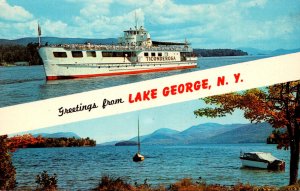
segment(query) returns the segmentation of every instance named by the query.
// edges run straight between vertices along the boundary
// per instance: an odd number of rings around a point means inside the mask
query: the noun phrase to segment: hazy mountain
[[[50,45],[51,44],[83,44],[89,42],[87,43],[96,44],[115,44],[117,43],[117,39],[116,38],[98,39],[80,38],[68,38],[50,37],[42,37],[41,40],[42,44],[45,44],[46,42]],[[30,43],[38,43],[38,38],[36,37],[29,37],[25,38],[22,38],[13,40],[1,39],[0,40],[0,45],[3,44],[14,44],[23,45],[25,46]]]
[[[247,124],[240,126],[240,127],[227,132],[222,133],[212,137],[205,140],[205,142],[210,143],[257,143],[266,142],[267,137],[271,134],[273,130],[272,126],[268,123],[262,123],[260,124]]]
[[[159,144],[173,144],[181,141],[181,137],[178,136],[179,131],[174,130],[166,128],[162,128],[157,130],[148,136],[147,136],[142,139],[142,143],[147,144],[154,144],[152,143]]]
[[[141,142],[149,144],[153,144],[152,143],[155,139],[155,144],[172,144],[177,141],[178,141],[176,137],[178,133],[180,133],[181,132],[176,130],[165,128],[161,128],[148,135],[140,136],[140,138]],[[129,140],[130,141],[137,141],[137,137],[135,137]]]
[[[269,136],[272,131],[272,127],[268,123],[254,124],[235,124],[225,125],[214,123],[206,123],[194,126],[193,126],[181,132],[170,129],[165,128],[157,130],[151,134],[147,135],[141,137],[141,143],[147,145],[175,145],[190,144],[213,143],[248,143],[265,142],[267,137]],[[137,141],[137,137],[131,139],[128,141]]]
[[[267,55],[271,53],[271,51],[269,50],[264,50],[248,47],[242,47],[238,48],[248,53],[248,55]]]
[[[213,136],[229,131],[236,128],[240,126],[242,124],[237,124],[225,125],[214,123],[204,123],[206,124],[202,124],[195,126],[193,126],[181,132],[180,135],[181,136],[184,138],[187,143],[195,143],[200,141],[198,140],[204,140]]]
[[[271,54],[279,55],[293,53],[300,52],[300,48],[296,49],[292,49],[290,50],[282,49],[278,49],[271,52]]]
[[[59,132],[57,133],[51,133],[53,134],[47,133],[43,133],[35,134],[32,136],[36,137],[40,135],[43,137],[48,138],[62,138],[60,137],[70,138],[74,137],[80,139],[78,138],[82,138],[76,134],[72,132]]]
[[[280,55],[292,53],[300,52],[300,48],[296,49],[288,49],[290,50],[285,49],[269,50],[264,50],[248,47],[241,47],[237,49],[240,49],[246,52],[250,55]]]

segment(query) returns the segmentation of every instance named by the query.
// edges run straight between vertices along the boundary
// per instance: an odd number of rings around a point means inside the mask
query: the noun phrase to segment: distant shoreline
[[[33,66],[28,64],[30,63],[26,61],[19,61],[17,62],[11,62],[13,63],[4,62],[0,63],[0,67],[7,67],[22,66]]]

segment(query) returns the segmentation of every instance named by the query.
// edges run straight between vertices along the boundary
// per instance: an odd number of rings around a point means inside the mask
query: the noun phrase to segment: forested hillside
[[[213,57],[230,56],[243,56],[248,55],[247,52],[241,51],[243,50],[227,49],[194,49],[193,52],[196,56],[200,57]]]
[[[4,44],[6,45],[0,45],[0,66],[2,65],[6,65],[13,64],[16,62],[22,62],[24,61],[29,63],[29,65],[38,65],[42,64],[42,62],[38,54],[38,53],[37,49],[38,45],[37,43],[30,43],[26,46],[20,45],[10,45]]]

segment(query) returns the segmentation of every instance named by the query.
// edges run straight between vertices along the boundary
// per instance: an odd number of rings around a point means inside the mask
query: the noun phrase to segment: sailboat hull
[[[136,153],[133,158],[134,163],[135,162],[139,162],[144,160],[144,156],[138,153]]]

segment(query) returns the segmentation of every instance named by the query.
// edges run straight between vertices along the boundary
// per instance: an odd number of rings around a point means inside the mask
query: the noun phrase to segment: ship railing
[[[58,44],[56,45],[48,45],[48,47],[50,47],[63,48],[69,50],[118,50],[122,51],[126,50],[131,51],[183,51],[188,52],[192,51],[192,48],[188,47],[170,46],[161,46],[153,47],[155,46],[150,47],[138,46],[133,46],[113,45],[106,45],[86,44]]]

